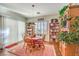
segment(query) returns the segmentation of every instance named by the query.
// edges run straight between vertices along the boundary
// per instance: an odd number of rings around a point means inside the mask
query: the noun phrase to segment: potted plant
[[[62,41],[62,54],[65,55],[72,56],[73,55],[74,56],[75,55],[75,51],[76,45],[77,44],[79,43],[79,31],[78,33],[72,32],[61,32],[59,36],[59,40]]]
[[[65,11],[68,7],[67,5],[63,7],[59,12],[60,16],[63,16]]]
[[[60,42],[61,40],[62,45],[61,52],[62,50],[62,55],[69,56],[74,56],[76,52],[76,47],[79,43],[79,19],[76,17],[73,23],[72,23],[70,28],[71,28],[73,29],[68,32],[66,31],[65,33],[64,31],[59,33],[59,37],[58,35]]]

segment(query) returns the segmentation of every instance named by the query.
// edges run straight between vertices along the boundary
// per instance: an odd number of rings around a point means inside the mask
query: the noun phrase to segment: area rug
[[[55,56],[54,53],[54,49],[53,45],[47,44],[45,44],[45,49],[44,50],[40,50],[32,52],[25,52],[25,49],[23,48],[23,44],[19,44],[17,45],[12,47],[8,49],[9,52],[14,54],[18,56]]]

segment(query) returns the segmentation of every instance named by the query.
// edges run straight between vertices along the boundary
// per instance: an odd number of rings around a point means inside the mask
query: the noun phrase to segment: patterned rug
[[[23,47],[23,44],[17,44],[17,45],[12,47],[8,49],[9,52],[14,54],[18,56],[55,56],[54,49],[53,45],[49,44],[45,44],[45,49],[41,50],[37,50],[32,52],[27,51],[27,53]]]

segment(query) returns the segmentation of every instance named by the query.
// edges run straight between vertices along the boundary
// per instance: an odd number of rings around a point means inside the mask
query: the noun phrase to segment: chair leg
[[[27,51],[27,49],[26,44],[24,42],[23,47],[24,51],[25,49],[25,55]]]
[[[25,43],[23,43],[23,50],[25,47]]]
[[[27,47],[25,47],[25,55],[27,52]]]
[[[42,49],[46,48],[45,47],[44,44],[41,45]]]

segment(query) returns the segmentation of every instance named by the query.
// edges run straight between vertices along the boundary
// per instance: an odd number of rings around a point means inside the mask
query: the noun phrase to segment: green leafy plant
[[[60,40],[68,44],[75,44],[73,43],[79,44],[79,18],[77,17],[76,17],[71,27],[73,28],[71,29],[76,29],[74,31],[64,32],[60,32],[58,37],[59,39]]]
[[[72,28],[76,29],[76,31],[79,30],[79,18],[77,17],[76,17],[72,25]]]
[[[59,40],[64,42],[68,44],[70,44],[79,43],[79,33],[71,32],[61,32],[59,35]]]
[[[69,6],[64,6],[59,12],[60,16],[63,16],[65,11],[68,7]]]
[[[71,20],[72,18],[73,17],[69,16],[68,15],[67,20]]]
[[[61,23],[62,27],[66,27],[66,20],[61,20]]]

